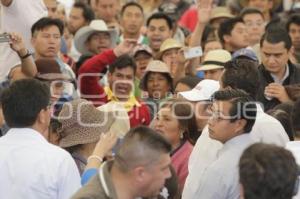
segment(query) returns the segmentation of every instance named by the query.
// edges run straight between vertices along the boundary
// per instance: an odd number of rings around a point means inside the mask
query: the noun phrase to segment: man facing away
[[[158,196],[165,183],[165,180],[171,177],[170,168],[171,161],[170,157],[171,145],[158,133],[147,127],[140,126],[129,131],[124,138],[123,142],[117,150],[114,160],[105,163],[101,165],[98,175],[94,177],[71,198],[74,199],[82,199],[86,198],[103,199],[107,199],[111,198],[116,199],[120,198],[125,199],[134,199],[140,197],[147,197],[152,198]]]
[[[36,79],[23,79],[15,82],[7,89],[1,95],[4,118],[10,129],[7,134],[0,138],[0,198],[9,198],[20,199],[24,197],[34,199],[67,199],[80,188],[80,177],[74,161],[70,155],[65,151],[47,142],[48,132],[48,128],[50,120],[50,110],[49,106],[50,98],[50,88]]]

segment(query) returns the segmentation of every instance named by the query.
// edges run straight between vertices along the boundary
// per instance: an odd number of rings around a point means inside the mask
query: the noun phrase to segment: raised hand
[[[211,17],[211,15],[213,4],[213,0],[197,0],[197,4],[198,18],[198,23],[207,24],[209,21]]]
[[[25,45],[25,44],[21,35],[21,34],[13,32],[8,34],[10,35],[10,47],[21,56],[25,55],[27,52]]]
[[[114,52],[117,57],[122,55],[125,54],[130,54],[132,53],[134,48],[137,44],[137,40],[133,39],[124,39],[124,41],[122,41],[119,45],[115,47],[113,51],[114,51]]]

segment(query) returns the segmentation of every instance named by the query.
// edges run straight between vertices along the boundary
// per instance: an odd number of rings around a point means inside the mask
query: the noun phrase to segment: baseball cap
[[[192,90],[183,92],[179,92],[179,94],[189,101],[205,101],[210,100],[211,96],[217,91],[219,90],[220,86],[218,81],[206,79],[204,80],[203,80],[195,86]]]

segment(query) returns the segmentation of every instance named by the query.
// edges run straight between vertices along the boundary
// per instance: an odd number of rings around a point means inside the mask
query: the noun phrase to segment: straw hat
[[[208,52],[204,58],[204,60],[200,67],[199,66],[198,71],[205,71],[219,69],[223,69],[226,62],[230,61],[232,57],[231,58],[231,54],[227,51],[222,49],[218,49],[216,50],[212,50]]]
[[[220,6],[213,8],[210,21],[211,21],[218,18],[232,18],[234,17],[230,12],[227,7],[223,7]]]
[[[107,25],[106,24],[103,20],[92,20],[89,26],[85,26],[79,29],[76,33],[74,39],[74,43],[76,48],[80,53],[85,55],[88,54],[92,54],[86,47],[85,43],[89,37],[91,35],[96,32],[106,32],[110,34],[111,41],[112,43],[112,47],[114,47],[116,45],[117,41],[117,31],[113,29],[108,29]]]
[[[176,40],[172,38],[168,38],[170,39],[166,39],[161,45],[159,53],[157,55],[157,59],[161,59],[164,52],[171,49],[179,49],[183,47],[181,43],[180,43]]]
[[[112,113],[115,119],[113,123],[110,127],[109,133],[110,132],[115,133],[119,138],[123,138],[130,129],[130,122],[129,117],[127,111],[122,104],[123,103],[119,103],[111,101],[101,106],[97,107],[98,110],[105,113]]]
[[[272,0],[273,2],[273,6],[272,10],[274,11],[278,9],[282,2],[282,0]],[[248,5],[249,0],[237,0],[239,4],[242,8],[247,7]]]
[[[60,136],[59,146],[64,148],[74,146],[81,144],[84,144],[96,142],[100,139],[101,132],[102,133],[108,132],[115,119],[111,113],[105,113],[100,111],[96,109],[92,103],[86,100],[82,99],[78,99],[69,103],[65,103],[59,115],[58,120],[62,125],[58,132]]]
[[[142,78],[140,82],[140,88],[144,90],[146,89],[147,78],[146,78],[148,73],[153,72],[162,73],[166,73],[169,77],[169,79],[172,79],[169,67],[163,62],[159,60],[153,60],[148,63],[150,64],[148,64],[143,77]]]

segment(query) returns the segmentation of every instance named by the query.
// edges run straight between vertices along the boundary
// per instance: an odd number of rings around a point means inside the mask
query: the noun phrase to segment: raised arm
[[[33,58],[28,50],[27,48],[26,50],[25,44],[21,35],[17,33],[10,33],[10,45],[11,49],[15,51],[19,56],[21,61],[21,71],[26,75],[30,77],[34,77],[36,75],[37,71],[37,69],[34,61]]]

